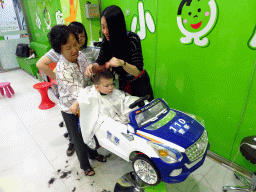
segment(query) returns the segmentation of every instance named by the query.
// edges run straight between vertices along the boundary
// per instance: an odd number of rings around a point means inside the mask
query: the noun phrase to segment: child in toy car
[[[82,131],[83,135],[84,142],[93,136],[92,134],[96,128],[95,129],[95,124],[99,122],[98,115],[96,114],[101,114],[101,116],[109,117],[118,122],[126,125],[129,121],[129,113],[133,110],[129,108],[130,104],[139,99],[139,97],[129,95],[119,90],[114,88],[114,75],[109,71],[104,68],[94,74],[92,78],[94,85],[86,87],[84,90],[82,90],[78,99],[70,108],[70,111],[74,114],[78,113],[79,104],[84,106],[86,109],[86,115],[82,116],[80,121],[83,121],[83,118],[86,118],[86,130]]]
[[[111,81],[104,85],[99,83],[102,87],[87,88],[82,92],[72,110],[77,109],[80,105],[80,124],[84,142],[94,149],[98,147],[99,145],[128,161],[132,160],[133,169],[139,178],[148,185],[156,185],[161,181],[168,183],[176,183],[184,181],[190,174],[202,165],[205,159],[208,146],[208,139],[203,120],[196,116],[172,109],[171,110],[163,99],[155,99],[143,107],[143,103],[146,98],[139,99],[131,96],[125,96],[123,92],[115,92]],[[105,101],[104,97],[113,95],[112,100]],[[130,110],[128,107],[134,108],[140,106],[129,113],[129,120],[127,115]],[[111,104],[117,108],[112,110]],[[120,95],[117,98],[115,94]],[[104,107],[104,102],[107,103]]]

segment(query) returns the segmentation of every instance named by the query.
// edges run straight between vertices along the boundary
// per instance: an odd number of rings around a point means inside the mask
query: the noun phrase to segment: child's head
[[[92,80],[95,86],[95,89],[101,93],[104,94],[108,95],[112,93],[114,88],[114,82],[113,84],[114,79],[114,75],[108,70],[99,70],[98,73],[94,73]],[[92,70],[94,71],[93,68]]]

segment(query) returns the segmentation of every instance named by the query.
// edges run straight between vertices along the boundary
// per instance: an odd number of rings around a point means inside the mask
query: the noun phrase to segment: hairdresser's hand
[[[108,69],[110,67],[120,67],[121,65],[121,68],[124,64],[124,61],[120,59],[115,58],[117,57],[112,57],[111,60],[110,59],[107,63],[106,61],[106,68]]]
[[[87,77],[91,77],[92,75],[92,66],[94,65],[90,64],[91,65],[87,66],[86,71],[86,75]]]

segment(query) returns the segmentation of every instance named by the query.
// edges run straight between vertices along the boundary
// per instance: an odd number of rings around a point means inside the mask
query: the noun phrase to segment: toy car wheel
[[[92,149],[93,150],[97,150],[99,148],[99,144],[97,139],[95,135],[90,139],[90,141],[88,143],[88,147]]]
[[[141,155],[137,155],[133,160],[132,163],[134,171],[139,178],[145,183],[148,185],[154,185],[154,186],[159,184],[161,180],[160,174],[156,166],[155,165],[147,156],[143,155],[139,154]]]

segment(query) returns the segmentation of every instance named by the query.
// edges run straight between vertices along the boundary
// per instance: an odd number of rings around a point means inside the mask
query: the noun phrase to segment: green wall
[[[55,1],[51,0],[24,0],[25,2],[26,10],[29,21],[31,32],[33,37],[33,41],[42,43],[43,44],[49,44],[48,40],[47,35],[50,30],[49,26],[48,28],[47,29],[47,25],[51,25],[50,26],[51,27],[57,24],[56,21],[56,13],[59,9],[61,11],[60,7],[61,8],[59,0]],[[47,10],[46,14],[44,14],[45,9]],[[48,12],[50,16],[49,18],[48,16]]]
[[[64,20],[70,16],[70,2],[74,2],[75,8],[77,7],[77,13],[75,19],[71,21],[77,21],[83,23],[87,31],[88,39],[88,44],[90,44],[91,38],[91,34],[90,30],[92,28],[93,40],[97,42],[99,38],[100,24],[100,19],[91,19],[91,27],[90,29],[90,24],[89,20],[85,16],[85,8],[86,0],[54,0],[56,1],[50,0],[24,0],[31,30],[31,32],[33,37],[33,41],[44,44],[49,44],[48,40],[47,35],[50,30],[50,28],[58,24],[56,20],[56,12],[59,12],[63,14],[63,23],[68,25],[70,22]],[[97,4],[99,0],[91,0],[90,2],[93,4]],[[47,28],[45,21],[46,17],[46,21],[50,27]],[[45,7],[47,11],[45,15],[44,13]],[[50,17],[47,17],[49,12]]]
[[[90,26],[90,20],[86,18],[85,7],[86,1],[88,0],[80,0],[80,4],[81,14],[82,22],[84,25],[87,31],[88,39],[88,44],[90,44],[90,41],[98,41],[99,39],[99,31],[101,30],[100,23],[100,18],[96,19],[97,18],[91,19],[91,28]],[[98,0],[90,0],[91,4],[98,4]],[[93,38],[91,36],[91,30],[92,28],[92,32]]]
[[[199,115],[205,120],[211,146],[210,150],[232,161],[236,154],[243,137],[254,135],[256,122],[255,113],[256,84],[254,77],[254,69],[256,57],[256,47],[250,44],[255,35],[256,21],[256,2],[251,0],[241,3],[237,0],[230,3],[217,0],[213,1],[217,4],[217,15],[213,27],[203,36],[209,40],[206,45],[200,46],[195,39],[185,44],[181,42],[181,38],[185,36],[178,27],[177,20],[177,13],[181,1],[169,1],[149,0],[145,1],[131,0],[102,0],[102,9],[113,4],[120,6],[125,14],[127,29],[131,31],[134,17],[138,17],[135,33],[142,33],[143,27],[140,23],[139,5],[142,5],[145,17],[147,12],[152,19],[155,30],[151,31],[145,19],[145,38],[141,40],[145,67],[149,73],[155,96],[163,98],[169,103],[170,107]],[[68,18],[69,0],[25,0],[27,12],[33,37],[33,41],[48,44],[47,34],[49,30],[44,20],[44,14],[45,7],[51,16],[51,27],[57,24],[55,15],[57,11],[63,12],[63,18]],[[187,26],[192,21],[187,13],[197,11],[199,16],[206,10],[212,15],[212,11],[208,5],[208,0],[201,1],[202,5],[193,2],[190,7],[183,7],[182,14],[182,24],[186,30],[194,30]],[[85,16],[85,0],[78,0],[78,12],[76,20],[84,23],[88,36],[88,44],[91,40],[90,23]],[[100,26],[100,19],[91,19],[93,41],[98,41]],[[254,167],[243,158],[240,153],[235,162],[253,171]],[[36,23],[37,15],[41,22],[40,30]],[[208,22],[208,17],[203,17],[202,26]],[[197,34],[201,30],[200,27],[194,31],[189,31]],[[99,0],[91,0],[92,4],[97,4]],[[198,6],[202,8],[202,12],[198,13]]]
[[[199,42],[195,40],[186,44],[182,43],[180,39],[185,36],[178,27],[177,20],[177,14],[181,1],[167,1],[149,0],[143,1],[144,9],[150,11],[156,26],[155,34],[146,29],[146,37],[142,42],[143,53],[145,68],[149,71],[154,90],[155,96],[163,98],[169,103],[170,107],[195,114],[200,116],[205,120],[211,146],[210,150],[232,161],[239,147],[242,138],[250,135],[254,135],[256,122],[255,113],[256,83],[254,79],[254,67],[256,59],[256,50],[249,47],[248,43],[255,31],[256,19],[256,1],[250,0],[242,3],[238,0],[234,0],[231,4],[224,1],[215,0],[217,7],[217,16],[213,25],[200,39],[201,41],[205,36],[208,40],[208,43],[202,46],[195,43]],[[188,24],[196,24],[201,16],[202,22],[202,26],[207,23],[209,18],[204,10],[208,10],[211,17],[214,10],[209,8],[208,0],[204,0],[197,5],[198,2],[193,0],[190,7],[184,6],[181,14],[183,25],[192,35],[199,34],[200,28],[196,29],[189,28]],[[127,29],[131,30],[131,23],[134,15],[138,15],[138,0],[102,0],[102,9],[113,4],[120,6],[125,14],[128,8],[130,14],[126,15]],[[254,166],[248,163],[240,154],[235,162],[254,172]],[[199,17],[193,20],[188,16],[189,12],[196,13]],[[200,13],[198,10],[199,6],[201,8]]]

